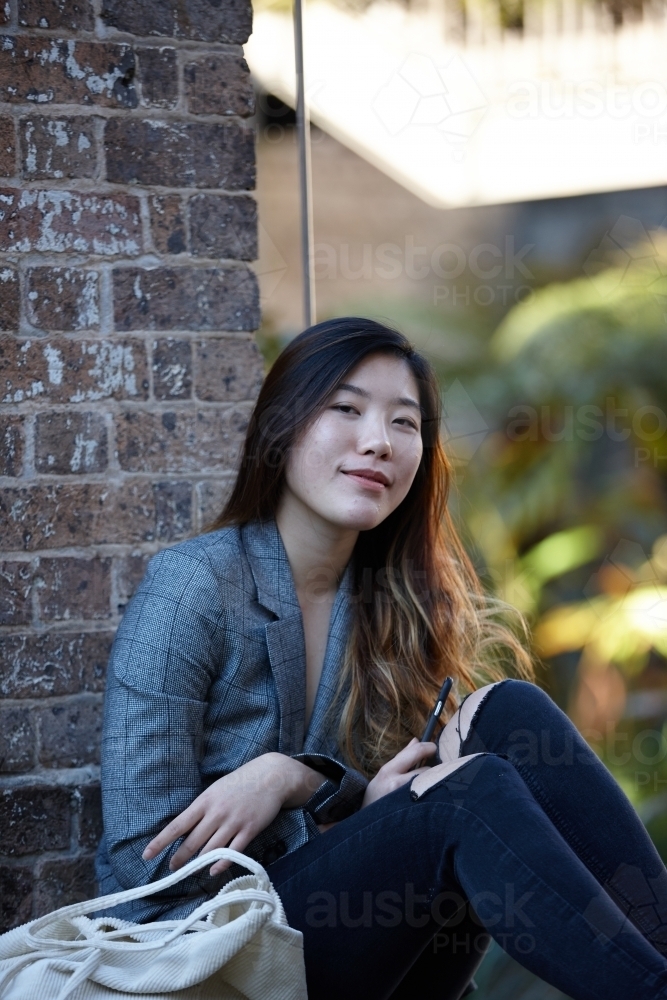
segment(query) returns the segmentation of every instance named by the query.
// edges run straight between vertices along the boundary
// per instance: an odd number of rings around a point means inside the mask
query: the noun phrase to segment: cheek
[[[307,435],[302,442],[293,448],[286,467],[286,480],[291,489],[299,494],[308,493],[321,487],[324,480],[329,478],[331,466],[331,458],[333,442],[330,435],[326,433],[326,428],[315,426]]]
[[[401,492],[403,497],[407,494],[413,482],[421,461],[423,450],[422,442],[420,441],[405,451],[400,457],[400,461],[397,463],[398,467]]]

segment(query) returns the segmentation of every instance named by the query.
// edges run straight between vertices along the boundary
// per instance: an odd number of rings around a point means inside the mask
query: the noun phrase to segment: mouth
[[[354,481],[359,485],[374,492],[379,493],[391,485],[390,481],[386,475],[379,471],[364,468],[360,469],[341,470],[346,476]]]

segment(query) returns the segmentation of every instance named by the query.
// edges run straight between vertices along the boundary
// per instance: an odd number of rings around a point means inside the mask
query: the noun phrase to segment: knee
[[[554,707],[554,703],[548,694],[535,683],[521,679],[509,678],[499,684],[498,688],[494,695],[494,700],[500,700],[511,706],[516,706],[525,711],[532,711],[538,708],[548,706]]]
[[[439,737],[439,754],[441,761],[445,762],[459,757],[462,752],[463,744],[467,738],[475,716],[490,693],[505,682],[501,681],[486,685],[475,690],[467,697],[457,711],[447,723]]]
[[[490,794],[494,799],[499,792],[513,785],[522,785],[522,779],[510,761],[503,756],[488,752],[480,752],[467,755],[454,761],[436,766],[416,776],[410,784],[411,798],[416,801],[430,790],[446,785],[450,782],[454,783],[457,797],[468,792],[474,793],[473,800],[480,796],[484,799]],[[472,808],[472,799],[467,805]]]

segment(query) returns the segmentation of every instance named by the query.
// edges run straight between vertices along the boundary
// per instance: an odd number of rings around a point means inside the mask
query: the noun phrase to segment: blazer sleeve
[[[336,759],[323,754],[307,753],[298,753],[291,756],[322,774],[326,779],[311,796],[303,806],[304,810],[310,813],[317,823],[327,823],[342,820],[360,808],[368,781],[361,773]]]
[[[203,746],[203,730],[208,691],[224,650],[226,632],[219,585],[205,554],[166,549],[154,557],[119,626],[110,657],[102,745],[102,785],[105,838],[111,869],[123,888],[148,883],[169,874],[168,863],[182,839],[148,862],[140,856],[150,840],[203,790],[199,767]],[[194,894],[213,890],[219,882],[204,873],[194,876],[190,888]],[[189,887],[181,883],[178,894],[182,897]]]

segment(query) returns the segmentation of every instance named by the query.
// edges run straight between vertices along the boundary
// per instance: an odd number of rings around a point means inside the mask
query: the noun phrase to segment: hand
[[[143,853],[144,860],[151,859],[180,837],[189,834],[170,860],[170,870],[178,870],[198,852],[203,854],[219,847],[227,847],[240,852],[264,829],[272,822],[283,806],[294,807],[304,803],[323,781],[322,775],[298,761],[279,753],[268,753],[253,759],[229,774],[215,781],[149,843]],[[210,868],[210,875],[219,874],[231,865],[232,861],[219,861]]]
[[[405,747],[382,767],[367,786],[361,808],[365,807],[378,799],[404,785],[417,775],[426,772],[430,768],[418,766],[421,761],[433,755],[436,751],[436,744],[432,742],[420,743],[415,736],[406,747]]]

